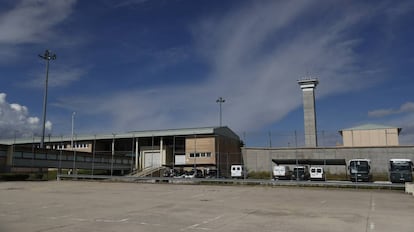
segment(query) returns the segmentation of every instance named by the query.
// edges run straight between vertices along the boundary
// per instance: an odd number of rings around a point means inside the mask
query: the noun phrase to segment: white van
[[[291,172],[289,166],[278,166],[278,165],[273,167],[273,176],[274,180],[285,179],[290,179],[291,177]]]
[[[310,170],[310,179],[313,180],[325,180],[325,176],[324,169],[321,167],[311,167]]]
[[[243,165],[231,165],[231,177],[234,178],[243,178],[244,176],[244,174]]]

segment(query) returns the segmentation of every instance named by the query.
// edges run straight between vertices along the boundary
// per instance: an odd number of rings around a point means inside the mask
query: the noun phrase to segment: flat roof
[[[413,162],[409,159],[390,159],[391,162],[401,163],[400,162],[402,163],[407,162]]]
[[[375,124],[365,124],[363,125],[362,125],[350,128],[344,129],[342,129],[342,131],[353,130],[367,130],[384,129],[401,129],[401,128],[390,126]]]
[[[285,164],[296,165],[294,164],[303,165],[346,165],[346,163],[345,159],[272,159],[272,163],[273,162],[278,165],[281,164]]]
[[[94,140],[117,139],[140,138],[147,137],[180,136],[203,135],[219,135],[235,139],[240,140],[239,136],[230,129],[225,126],[223,127],[210,127],[188,128],[177,129],[155,130],[133,131],[122,133],[101,134],[91,135],[76,135],[75,140],[78,141],[90,141]],[[17,144],[26,144],[39,143],[41,139],[40,135],[33,137],[28,138],[4,139],[0,139],[0,144],[8,145]],[[54,142],[71,141],[72,137],[70,136],[45,136],[45,143]]]

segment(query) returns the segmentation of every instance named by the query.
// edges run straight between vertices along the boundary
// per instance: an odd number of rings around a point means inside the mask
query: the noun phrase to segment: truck
[[[274,180],[285,179],[290,179],[292,174],[290,169],[289,166],[281,166],[277,165],[273,167],[273,178]]]
[[[298,166],[294,167],[292,172],[291,179],[294,180],[301,180],[299,181],[305,180],[309,180],[310,178],[309,170],[308,166]]]
[[[310,179],[313,180],[325,180],[325,173],[323,167],[322,167],[312,166],[314,167],[310,167]]]
[[[389,180],[393,183],[399,183],[412,182],[413,180],[413,164],[412,160],[408,159],[390,159],[389,162]]]
[[[350,177],[351,182],[371,182],[373,177],[371,171],[371,160],[369,159],[351,159],[348,164],[348,168]]]

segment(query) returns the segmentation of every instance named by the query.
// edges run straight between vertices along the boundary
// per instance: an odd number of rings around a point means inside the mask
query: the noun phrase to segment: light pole
[[[222,124],[222,103],[226,102],[224,101],[226,100],[221,97],[219,97],[216,101],[216,103],[219,103],[219,125],[221,128]]]
[[[73,146],[72,148],[73,156],[73,170],[72,168],[73,173],[71,174],[76,175],[77,175],[76,162],[76,148],[75,150]],[[75,139],[76,141],[76,138]]]
[[[115,137],[116,135],[117,134],[113,133],[112,145],[111,156],[112,156],[111,161],[111,166],[110,173],[112,177],[113,174],[113,164],[114,160],[115,148]]]
[[[77,112],[73,112],[72,115],[72,122],[71,126],[72,124],[71,131],[71,147],[73,150],[74,144],[74,140],[73,142],[74,136],[74,120],[76,113]]]
[[[39,54],[39,57],[45,60],[46,60],[46,77],[44,94],[43,107],[43,116],[42,131],[42,135],[41,139],[40,148],[44,148],[44,142],[45,130],[46,116],[47,98],[48,82],[49,64],[50,60],[55,60],[56,58],[56,54],[51,54],[49,50],[46,50],[43,56]]]

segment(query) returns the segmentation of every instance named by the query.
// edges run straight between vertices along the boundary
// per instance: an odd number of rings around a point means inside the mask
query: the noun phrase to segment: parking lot
[[[235,186],[125,183],[77,181],[49,181],[47,182],[0,182],[0,231],[57,231],[61,232],[74,231],[161,231],[236,231],[240,232],[261,231],[317,232],[324,231],[334,232],[339,231],[387,231],[414,232],[414,197],[401,191],[310,188],[302,187]]]

